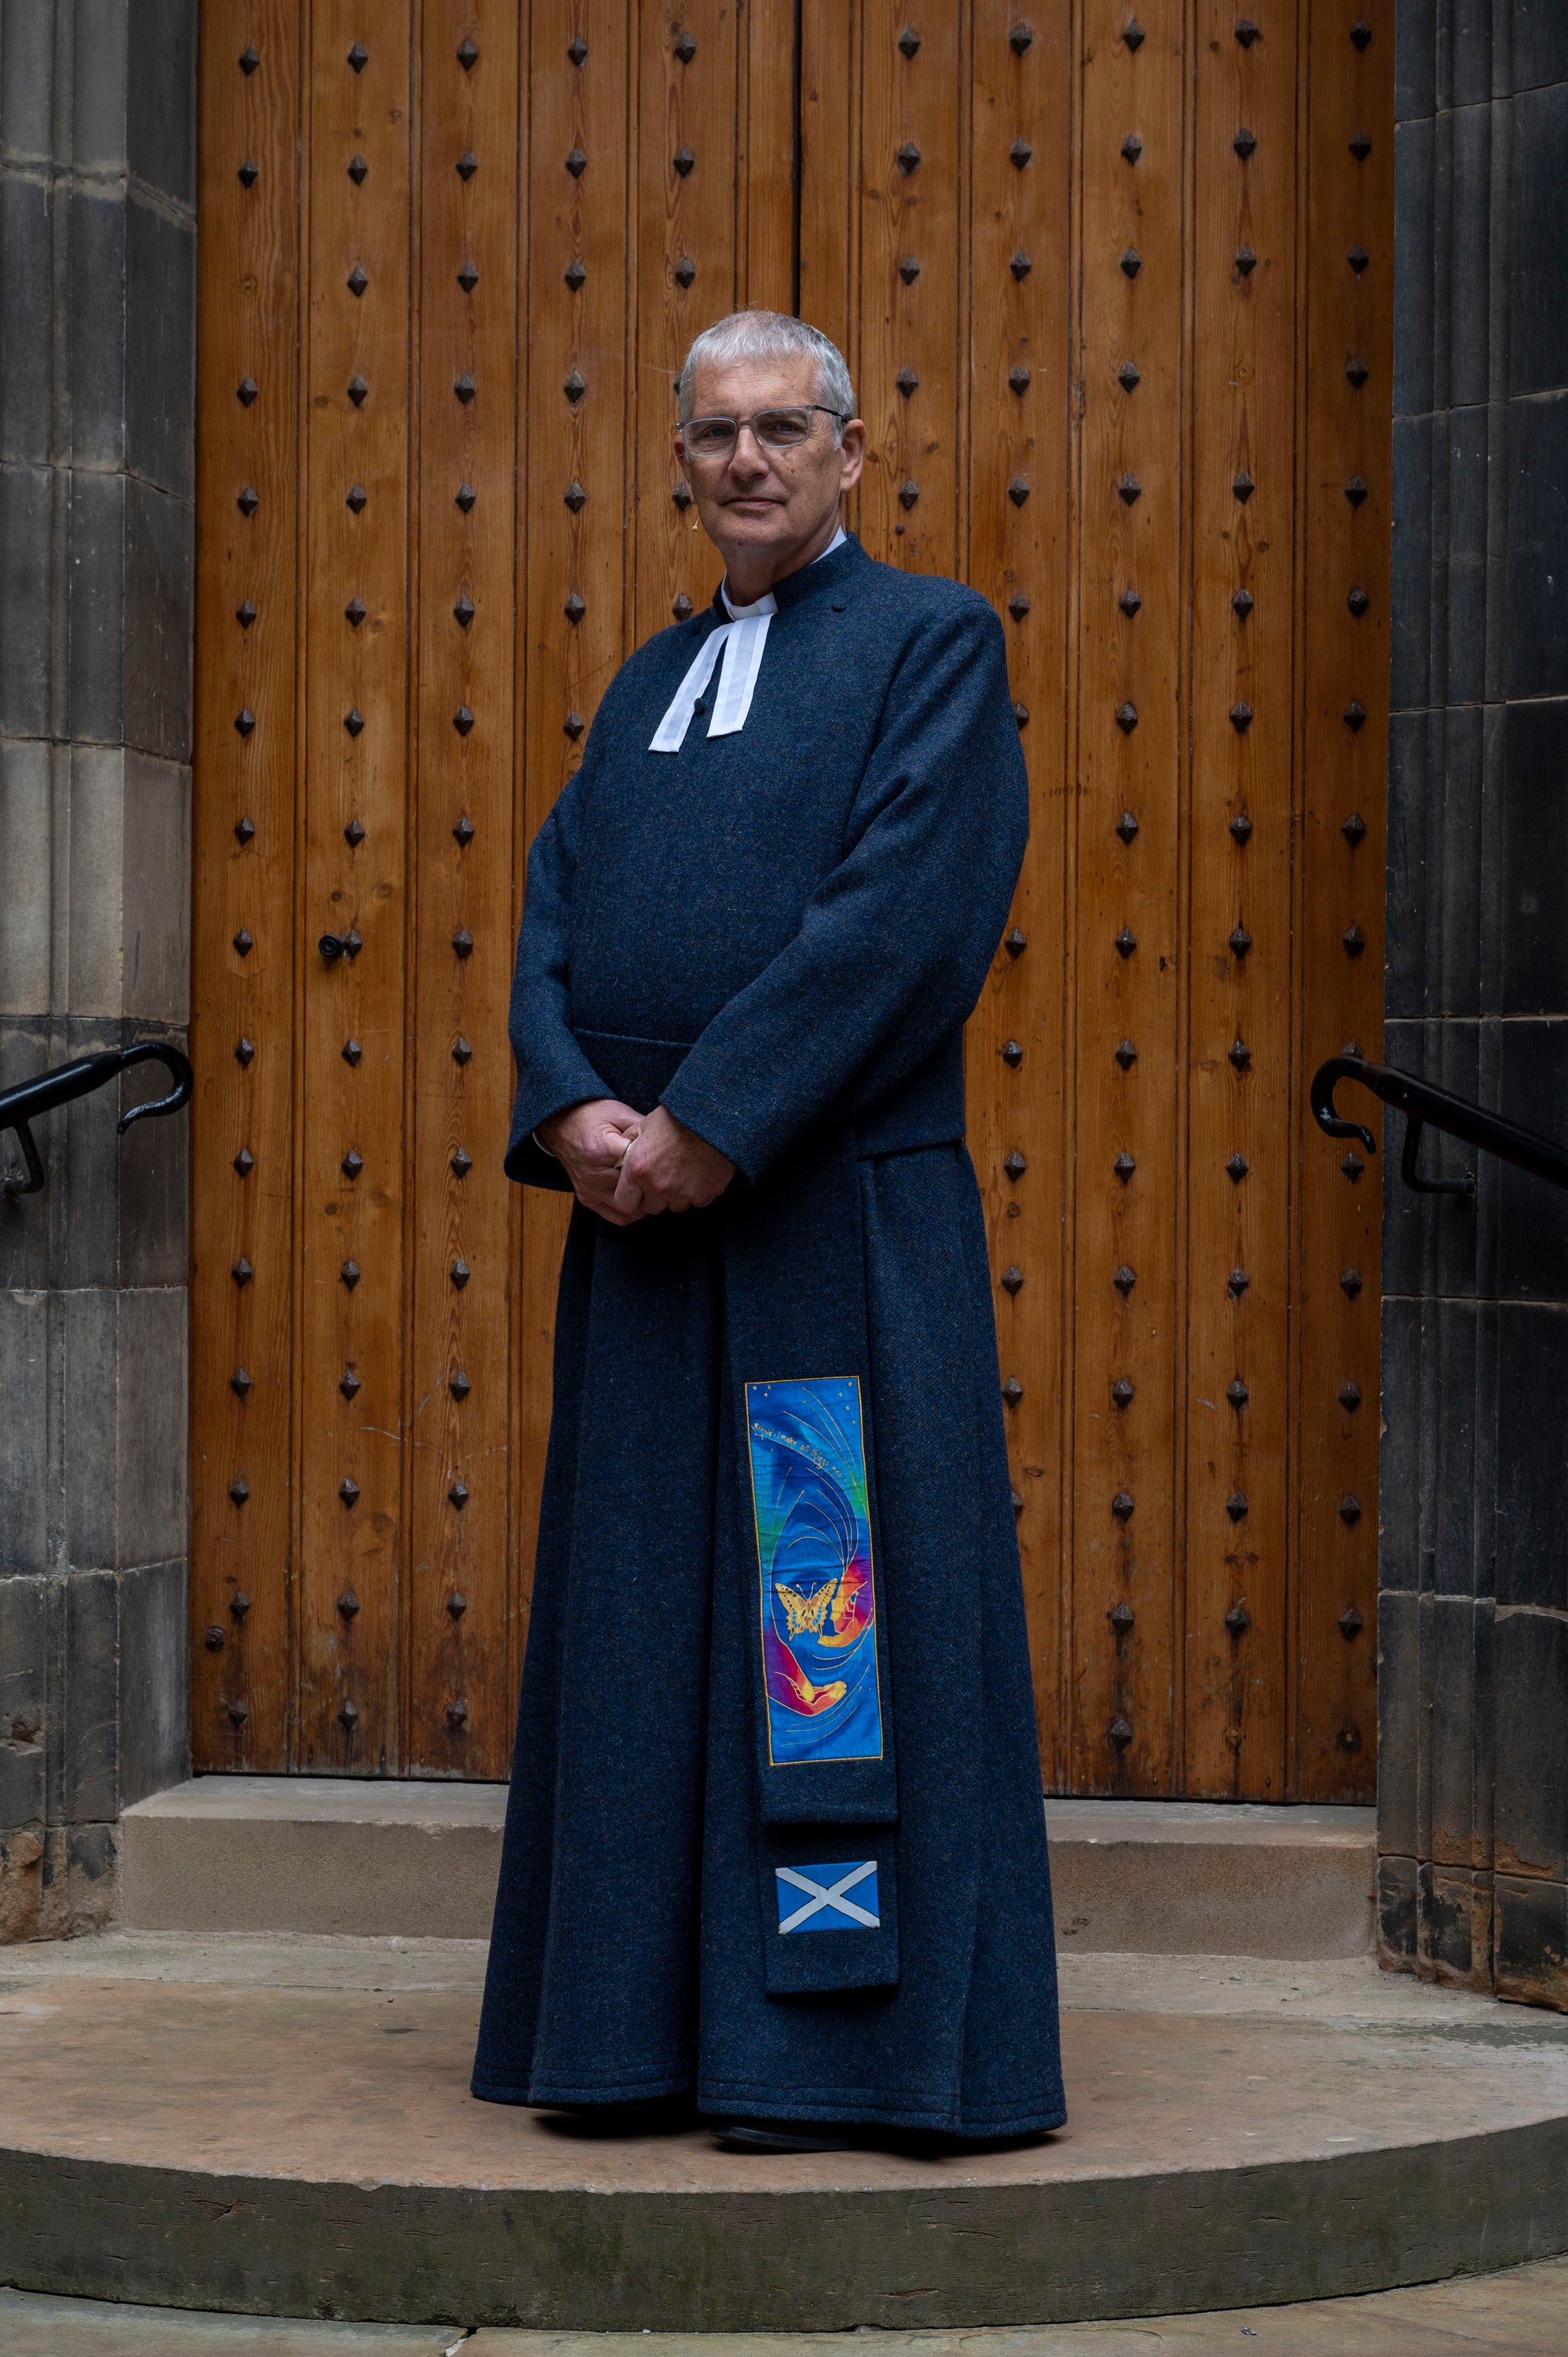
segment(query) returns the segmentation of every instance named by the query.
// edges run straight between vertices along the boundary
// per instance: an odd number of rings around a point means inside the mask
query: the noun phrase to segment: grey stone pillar
[[[87,1050],[151,1035],[181,1038],[188,1019],[195,281],[193,102],[195,0],[0,0],[0,1086]],[[139,1125],[118,1142],[112,1088],[45,1118],[38,1131],[49,1178],[43,1194],[0,1199],[0,1939],[74,1932],[112,1910],[119,1809],[186,1772],[186,1116]],[[165,1085],[158,1067],[142,1066],[124,1085],[149,1095]]]
[[[1568,1137],[1568,12],[1560,0],[1401,0],[1399,36],[1395,533],[1387,1058],[1541,1131]],[[1509,1996],[1568,2007],[1568,1199],[1522,1173],[1427,1136],[1429,1170],[1477,1173],[1476,1199],[1412,1197],[1396,1178],[1403,1124],[1391,1117],[1385,1215],[1380,1822],[1384,1960]]]

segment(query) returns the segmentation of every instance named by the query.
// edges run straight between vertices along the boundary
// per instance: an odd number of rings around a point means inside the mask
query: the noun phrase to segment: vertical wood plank
[[[742,39],[736,115],[738,140],[736,160],[736,182],[743,228],[737,307],[792,311],[796,266],[794,205],[797,93],[795,0],[737,0]]]
[[[799,314],[831,337],[846,357],[859,390],[859,339],[852,289],[858,282],[860,70],[863,9],[860,0],[800,0],[799,204]]]
[[[518,12],[493,0],[424,0],[423,30],[416,599],[414,983],[409,1031],[414,1065],[413,1348],[408,1419],[411,1552],[407,1768],[411,1772],[504,1777],[510,1754],[511,1697],[508,1668],[510,1200],[503,1168],[513,1081],[502,1023],[513,951],[513,640],[518,188]],[[461,598],[475,609],[465,624],[454,610]]]
[[[1076,1351],[1073,1404],[1074,1791],[1165,1792],[1174,1773],[1173,1638],[1180,1606],[1174,1454],[1175,1369],[1179,1327],[1178,1173],[1181,779],[1184,12],[1180,0],[1144,8],[1144,40],[1130,48],[1122,0],[1088,0],[1083,52],[1082,444],[1076,927],[1077,1200],[1073,1243]]]
[[[635,131],[637,16],[607,0],[536,0],[529,22],[525,434],[526,569],[518,589],[518,668],[522,679],[517,783],[516,917],[520,917],[522,856],[580,758],[599,697],[625,652],[626,446],[635,355],[628,348],[637,273],[629,233],[635,200],[628,166],[628,118]],[[554,1298],[570,1200],[528,1189],[523,1205],[519,1329],[513,1340],[521,1387],[520,1462],[513,1476],[520,1526],[520,1639],[523,1635],[549,1426]]]
[[[1283,1797],[1287,1718],[1288,1380],[1292,913],[1296,105],[1298,59],[1292,0],[1276,0],[1261,34],[1241,42],[1227,0],[1206,0],[1198,11],[1193,126],[1197,184],[1192,256],[1196,308],[1191,419],[1193,458],[1191,910],[1188,957],[1186,1454],[1185,1792],[1216,1797]]]
[[[675,378],[693,335],[742,301],[789,307],[792,262],[793,8],[783,0],[762,0],[740,16],[723,0],[620,11],[595,0],[547,0],[532,16],[526,294],[528,567],[520,599],[518,666],[524,677],[520,854],[577,764],[601,690],[635,643],[710,598],[720,567],[678,479],[671,446]],[[568,1205],[530,1191],[523,1209],[521,1302],[520,1544],[526,1588],[548,1437],[554,1294]]]
[[[960,330],[963,273],[961,145],[965,102],[968,6],[941,9],[914,27],[902,0],[863,0],[864,117],[861,144],[858,400],[867,428],[867,457],[858,500],[858,533],[871,554],[910,570],[960,574],[958,463],[961,395]]]
[[[409,467],[411,32],[408,0],[389,0],[368,24],[363,0],[315,0],[310,39],[311,173],[308,224],[306,762],[300,911],[303,994],[296,1111],[305,1134],[301,1211],[299,1765],[314,1772],[392,1772],[402,1756],[398,1641],[403,1542],[403,1350]],[[317,942],[356,932],[363,947],[329,961]]]
[[[202,25],[198,508],[199,515],[191,1052],[198,1082],[192,1112],[191,1561],[191,1742],[197,1766],[274,1772],[287,1765],[289,1729],[289,1564],[293,1197],[292,1147],[298,237],[299,0],[209,0]]]
[[[1071,214],[1062,197],[1072,133],[1073,26],[1069,10],[1054,11],[1019,42],[1011,0],[979,0],[973,14],[971,168],[972,273],[968,335],[971,400],[967,450],[968,580],[995,603],[1008,632],[1011,683],[1030,772],[1032,835],[1006,937],[967,1036],[969,1143],[984,1200],[1003,1373],[1022,1387],[1008,1411],[1010,1454],[1047,1781],[1060,1783],[1062,1629],[1063,1254],[1067,1098],[1062,962],[1065,901],[1067,673],[1069,533]],[[1019,138],[1029,143],[1031,161],[1021,168],[1009,152]],[[1004,1166],[1016,1153],[1027,1167],[1015,1180]],[[1007,610],[1015,597],[1030,600],[1019,620]]]
[[[1325,1137],[1301,1111],[1316,1064],[1352,1042],[1376,1059],[1381,1034],[1390,575],[1393,217],[1393,28],[1387,11],[1366,11],[1373,34],[1364,48],[1350,38],[1359,12],[1342,0],[1313,0],[1305,144],[1307,186],[1301,636],[1304,766],[1300,903],[1301,1052],[1295,1084],[1300,1163],[1297,1549],[1299,1566],[1294,1790],[1301,1798],[1365,1802],[1373,1798],[1380,1164]]]
[[[671,448],[677,376],[695,333],[736,307],[743,258],[737,213],[736,135],[742,57],[731,0],[645,0],[641,16],[636,190],[638,261],[635,339],[632,637],[624,651],[710,602],[722,568],[692,509],[676,503],[680,477]]]

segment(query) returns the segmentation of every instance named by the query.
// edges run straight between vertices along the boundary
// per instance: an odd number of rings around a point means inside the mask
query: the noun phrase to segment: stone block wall
[[[1568,1139],[1568,12],[1560,0],[1401,0],[1399,35],[1395,538],[1386,1059],[1533,1128]],[[1568,2007],[1568,1195],[1428,1133],[1423,1164],[1434,1176],[1477,1172],[1477,1196],[1415,1197],[1399,1184],[1402,1121],[1389,1116],[1386,1150],[1380,1803],[1384,1960],[1501,1995]]]
[[[86,1051],[156,1035],[182,1039],[188,1024],[193,519],[195,0],[0,0],[0,1088]],[[36,1131],[48,1175],[44,1193],[0,1198],[0,1939],[68,1934],[102,1921],[113,1906],[116,1823],[122,1806],[186,1773],[186,1115],[139,1125],[119,1141],[112,1087],[43,1118]],[[125,1078],[124,1103],[166,1088],[161,1067],[142,1066]],[[13,1140],[0,1139],[0,1164],[17,1169]]]

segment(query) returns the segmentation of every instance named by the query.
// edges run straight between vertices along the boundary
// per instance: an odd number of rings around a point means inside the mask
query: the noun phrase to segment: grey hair
[[[823,332],[799,317],[764,309],[751,309],[730,314],[700,333],[692,344],[677,381],[680,422],[684,423],[691,417],[694,375],[699,367],[747,360],[763,361],[807,356],[815,362],[818,400],[835,415],[834,442],[842,442],[843,421],[854,414],[854,399],[851,375],[841,351]]]

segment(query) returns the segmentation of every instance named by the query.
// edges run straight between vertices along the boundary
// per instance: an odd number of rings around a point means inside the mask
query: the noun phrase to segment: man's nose
[[[731,468],[753,475],[768,473],[769,462],[748,420],[738,426],[736,451],[732,454]]]

